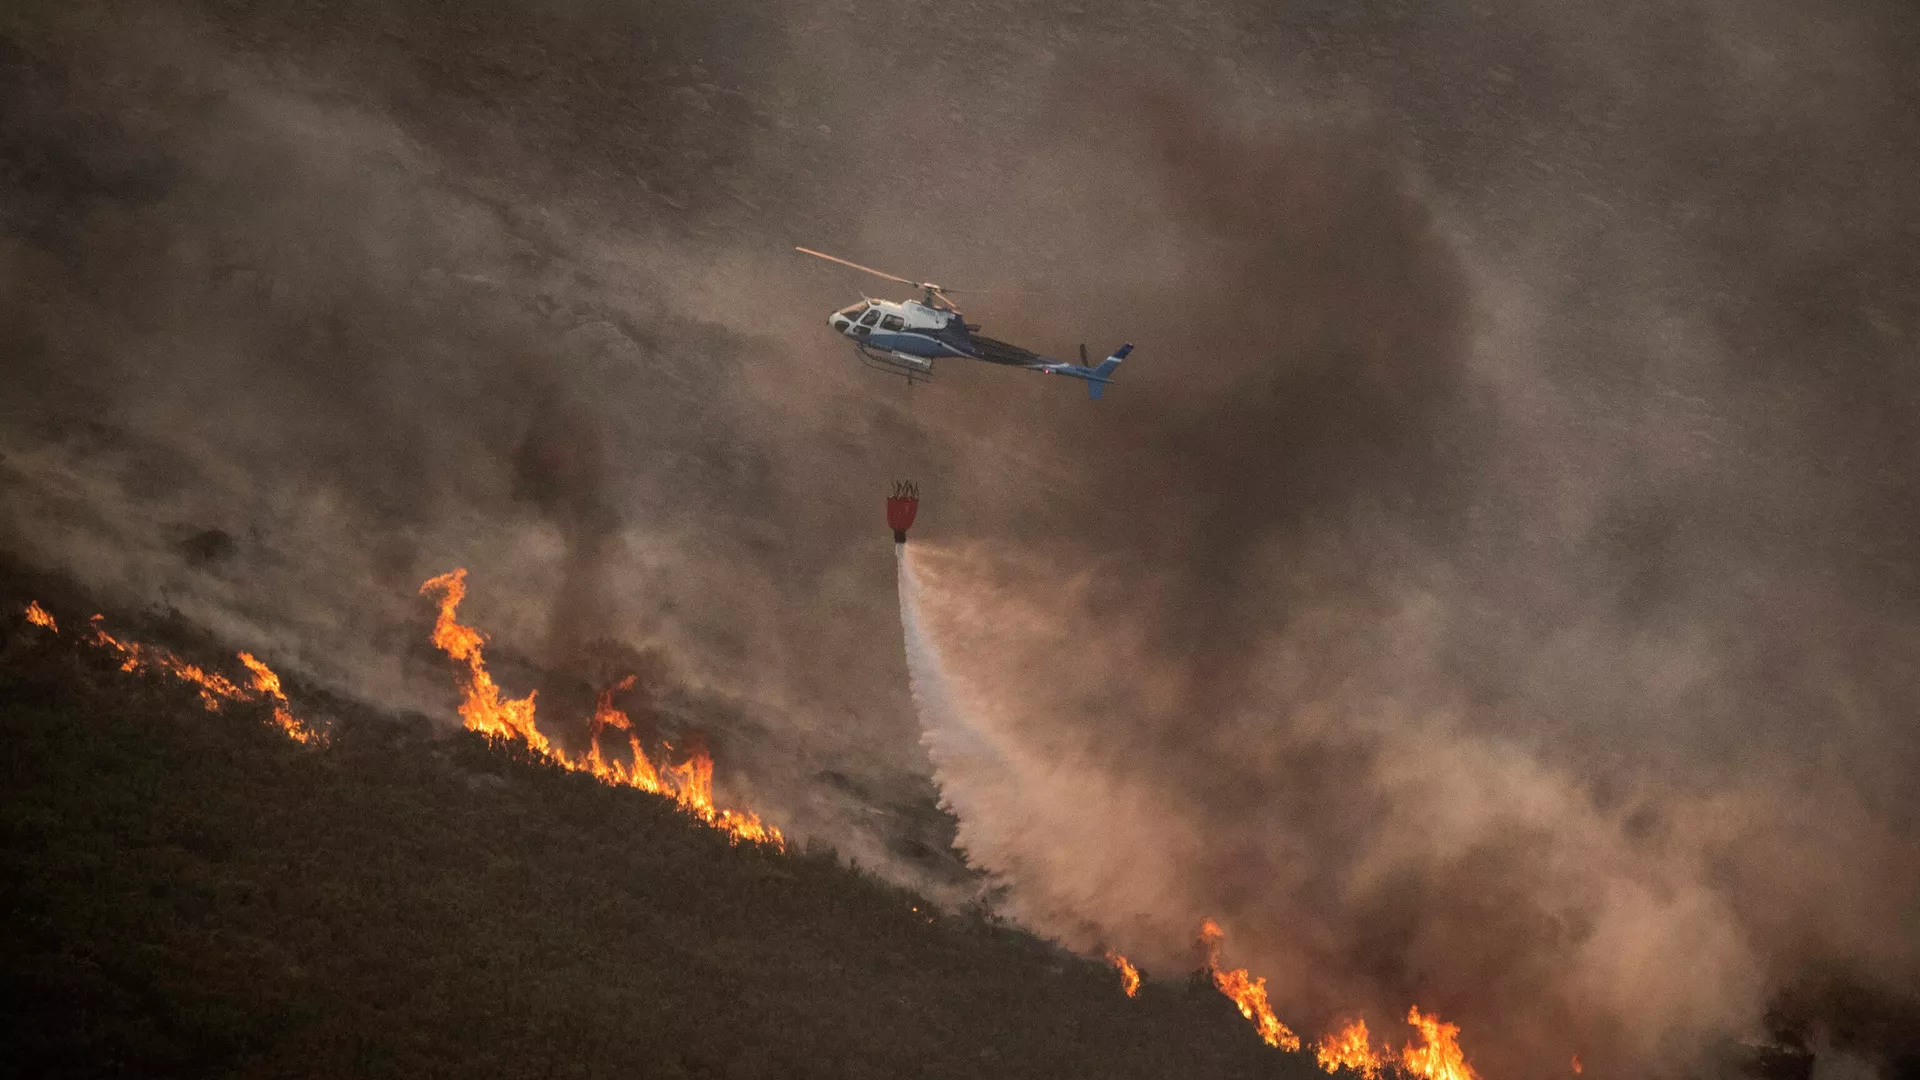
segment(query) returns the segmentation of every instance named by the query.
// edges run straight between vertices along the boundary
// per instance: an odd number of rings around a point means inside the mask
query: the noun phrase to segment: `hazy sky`
[[[453,715],[417,584],[461,564],[507,679],[540,686],[554,722],[582,729],[593,686],[643,668],[656,726],[711,737],[727,794],[909,881],[933,872],[899,854],[929,789],[921,722],[961,725],[999,750],[937,775],[972,863],[1004,884],[1010,912],[1079,949],[1110,943],[1178,975],[1202,916],[1227,928],[1227,958],[1269,976],[1282,1017],[1308,1033],[1358,1011],[1396,1038],[1408,1003],[1457,1019],[1492,1076],[1536,1075],[1574,1053],[1610,1075],[1671,1073],[1777,1017],[1867,1059],[1899,1049],[1920,983],[1920,854],[1915,851],[1920,594],[1920,300],[1920,18],[1904,3],[1434,4],[624,2],[199,6],[185,1],[105,14],[105,5],[26,3],[0,17],[1,544],[130,602],[164,602],[296,672],[389,706]],[[985,331],[1060,356],[1137,345],[1099,405],[1068,381],[954,363],[913,389],[864,370],[823,324],[827,311],[888,285],[790,252],[796,242],[953,287]],[[946,717],[914,712],[880,500],[899,476],[921,481],[915,541],[924,628],[952,688]],[[236,539],[229,557],[197,559],[182,541],[214,527]]]

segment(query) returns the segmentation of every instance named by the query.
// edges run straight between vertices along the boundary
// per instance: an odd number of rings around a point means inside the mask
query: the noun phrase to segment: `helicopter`
[[[1085,344],[1080,345],[1080,364],[1056,361],[1018,346],[976,334],[980,325],[967,323],[939,284],[909,280],[805,247],[795,247],[797,251],[923,290],[923,299],[894,302],[870,298],[831,314],[827,325],[850,340],[866,366],[905,377],[909,383],[931,379],[934,359],[950,357],[975,360],[1085,380],[1091,399],[1099,399],[1118,366],[1132,351],[1132,343],[1123,344],[1098,365],[1090,365]]]

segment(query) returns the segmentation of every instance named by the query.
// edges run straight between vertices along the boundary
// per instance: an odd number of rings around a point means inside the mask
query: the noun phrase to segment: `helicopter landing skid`
[[[890,374],[905,378],[910,386],[916,382],[930,382],[932,375],[930,362],[922,361],[927,365],[923,368],[906,363],[894,358],[891,354],[878,352],[856,342],[854,348],[865,366]]]

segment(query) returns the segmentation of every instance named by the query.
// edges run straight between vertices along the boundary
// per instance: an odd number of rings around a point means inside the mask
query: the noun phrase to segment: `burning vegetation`
[[[1444,1023],[1431,1014],[1422,1014],[1416,1006],[1409,1010],[1407,1021],[1421,1033],[1423,1045],[1417,1048],[1409,1044],[1402,1050],[1402,1065],[1408,1073],[1424,1080],[1478,1080],[1478,1075],[1466,1061],[1457,1041],[1458,1025]]]
[[[57,621],[44,609],[35,601],[28,604],[25,611],[26,617],[31,624],[58,633]]]
[[[247,667],[252,677],[254,692],[273,701],[275,722],[284,732],[297,741],[305,743],[313,741],[317,735],[291,713],[289,701],[283,691],[279,677],[265,664],[246,651],[237,654],[243,665]]]
[[[115,652],[121,659],[121,671],[160,673],[195,686],[206,709],[217,712],[230,702],[271,701],[274,722],[286,735],[304,744],[321,740],[321,734],[293,714],[277,674],[247,651],[236,654],[249,673],[251,686],[243,686],[225,676],[189,662],[162,647],[122,640],[104,629],[104,616],[97,614],[90,618],[91,632],[83,640],[92,645]],[[35,600],[24,608],[28,623],[59,635],[58,621]]]
[[[466,594],[466,572],[463,567],[431,579],[421,585],[420,594],[437,594],[439,607],[432,642],[465,667],[460,713],[466,728],[519,743],[569,770],[585,772],[611,785],[631,787],[672,798],[686,813],[734,838],[784,848],[786,841],[778,828],[762,821],[756,813],[717,808],[713,801],[713,761],[705,751],[696,747],[680,765],[658,768],[645,752],[628,716],[612,704],[615,697],[635,684],[632,675],[601,692],[589,730],[589,747],[583,755],[571,755],[540,731],[535,720],[535,692],[520,698],[505,698],[486,668],[482,654],[484,634],[457,621],[457,611]],[[616,730],[626,735],[625,760],[608,756],[602,745],[607,735]]]
[[[680,764],[661,769],[647,756],[629,718],[612,703],[617,694],[633,687],[632,675],[601,692],[590,729],[590,749],[580,758],[570,755],[541,732],[535,723],[535,694],[516,699],[505,696],[486,669],[482,652],[484,634],[457,621],[457,609],[465,594],[465,572],[462,568],[424,583],[421,593],[439,593],[439,610],[432,636],[433,643],[465,667],[459,712],[467,729],[519,743],[572,771],[584,771],[609,784],[636,788],[673,799],[686,813],[734,838],[784,848],[783,834],[756,814],[715,807],[713,799],[713,760],[704,750],[696,749]],[[86,641],[119,654],[123,672],[154,671],[194,685],[207,709],[217,711],[230,702],[270,702],[274,722],[286,735],[305,744],[321,740],[319,732],[294,715],[278,674],[248,651],[236,655],[248,673],[248,685],[185,660],[165,648],[122,639],[105,630],[103,615],[94,615]],[[24,609],[28,623],[58,634],[58,621],[36,601]],[[616,730],[627,736],[624,759],[603,750],[604,738]]]
[[[537,727],[534,692],[521,699],[506,696],[488,672],[483,658],[484,634],[457,621],[458,608],[466,593],[466,571],[460,568],[423,583],[421,594],[437,594],[438,610],[432,642],[462,666],[460,715],[466,728],[494,738],[517,743],[568,770],[584,772],[609,785],[633,788],[671,798],[685,814],[732,837],[785,851],[784,835],[753,813],[717,808],[713,801],[713,760],[698,748],[677,765],[658,764],[648,755],[629,716],[614,704],[619,695],[634,688],[638,678],[630,674],[599,692],[584,754],[571,755]],[[157,672],[194,686],[207,710],[218,711],[231,702],[260,702],[271,706],[274,724],[293,740],[308,744],[324,741],[321,733],[295,715],[277,673],[248,651],[236,654],[247,675],[245,683],[187,661],[163,647],[123,639],[105,630],[102,615],[93,615],[83,642],[117,654],[122,672]],[[1372,1045],[1365,1019],[1356,1019],[1313,1044],[1314,1061],[1326,1072],[1352,1071],[1372,1080],[1395,1074],[1426,1080],[1481,1080],[1458,1045],[1459,1027],[1413,1007],[1406,1020],[1419,1034],[1419,1045],[1408,1042],[1399,1053]],[[1213,920],[1204,920],[1200,932],[1213,985],[1237,1007],[1267,1045],[1292,1053],[1301,1050],[1301,1039],[1275,1016],[1267,995],[1267,982],[1244,968],[1226,969],[1220,955],[1224,932]],[[1137,967],[1118,951],[1106,950],[1103,956],[1119,975],[1123,994],[1136,997],[1143,979]],[[24,608],[28,623],[59,635],[57,619],[36,601]],[[1577,1055],[1571,1069],[1582,1071]]]
[[[1275,1017],[1268,1002],[1265,977],[1253,978],[1246,969],[1222,970],[1219,958],[1219,943],[1225,934],[1215,922],[1206,919],[1201,926],[1201,939],[1207,950],[1209,971],[1216,987],[1236,1004],[1243,1016],[1253,1023],[1261,1038],[1270,1046],[1289,1051],[1299,1051],[1300,1039]]]
[[[460,569],[425,582],[421,593],[439,593],[439,610],[432,634],[434,644],[464,666],[460,712],[465,728],[520,744],[569,770],[583,771],[610,785],[631,787],[673,799],[685,813],[733,838],[785,849],[782,832],[753,813],[717,808],[713,800],[713,761],[705,751],[697,748],[679,765],[660,768],[647,756],[628,716],[613,704],[616,696],[636,684],[631,675],[600,693],[589,732],[589,749],[583,756],[571,756],[539,730],[535,720],[535,694],[520,698],[506,697],[486,669],[482,653],[484,634],[457,621],[457,608],[465,596],[466,570]],[[118,654],[123,672],[158,672],[195,686],[206,709],[218,711],[230,702],[265,702],[271,705],[274,723],[289,737],[304,744],[321,741],[322,734],[294,714],[277,673],[248,651],[236,655],[248,674],[246,684],[185,660],[165,648],[122,639],[104,629],[104,616],[94,615],[86,642]],[[58,635],[58,620],[36,601],[25,606],[28,623]],[[602,745],[615,730],[625,735],[625,754],[610,755]]]
[[[1315,1061],[1325,1072],[1333,1073],[1345,1068],[1376,1080],[1396,1064],[1403,1075],[1421,1080],[1480,1080],[1479,1074],[1470,1066],[1458,1044],[1459,1028],[1412,1007],[1406,1021],[1420,1033],[1421,1045],[1405,1044],[1396,1063],[1389,1049],[1374,1050],[1364,1019],[1358,1019],[1319,1040],[1314,1047]],[[1285,1051],[1299,1051],[1301,1039],[1275,1017],[1268,1000],[1265,977],[1252,977],[1246,968],[1222,970],[1219,947],[1225,933],[1213,920],[1204,920],[1199,934],[1207,953],[1208,971],[1220,992],[1234,1002],[1243,1016],[1253,1024],[1264,1042]]]
[[[1223,1080],[1292,1072],[1217,1002],[1212,992],[1121,995],[1099,953],[1063,972],[1053,947],[982,913],[931,914],[926,902],[830,854],[732,843],[671,804],[561,771],[516,744],[462,730],[435,740],[426,719],[339,705],[322,750],[290,743],[272,730],[267,701],[207,713],[194,683],[121,673],[122,655],[91,643],[86,610],[54,608],[63,636],[26,622],[22,594],[0,636],[0,733],[9,781],[0,785],[0,890],[19,917],[0,927],[8,1001],[18,1003],[0,1040],[9,1075],[535,1076],[540,1075],[838,1078],[938,1075],[956,1080],[1079,1075],[1114,1080]],[[192,654],[176,649],[245,688],[248,674],[231,651]],[[606,728],[602,753],[625,762],[620,731]],[[161,643],[124,625],[107,613],[116,637]],[[310,706],[289,678],[283,688],[302,717]],[[496,654],[497,680],[519,695]],[[649,751],[648,724],[628,708]],[[424,646],[430,609],[415,630]]]
[[[1316,1063],[1324,1070],[1331,1073],[1343,1069],[1355,1071],[1372,1080],[1380,1075],[1382,1068],[1381,1058],[1372,1050],[1365,1019],[1357,1019],[1344,1028],[1321,1039],[1315,1048]]]

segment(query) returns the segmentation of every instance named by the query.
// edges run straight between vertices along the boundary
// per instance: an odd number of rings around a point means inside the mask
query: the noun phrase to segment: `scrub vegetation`
[[[982,914],[948,915],[817,848],[786,855],[728,839],[678,812],[669,800],[561,771],[510,745],[313,697],[334,721],[328,746],[308,749],[280,733],[267,706],[239,703],[211,713],[188,684],[120,670],[115,655],[27,624],[24,589],[4,588],[9,611],[0,636],[0,1002],[0,1055],[28,1075],[92,1076],[1269,1077],[1320,1075],[1307,1058],[1269,1050],[1211,985],[1186,979],[1151,981],[1129,1000],[1110,967],[1065,953]],[[190,633],[177,629],[167,645],[210,664],[222,650],[195,656]]]

